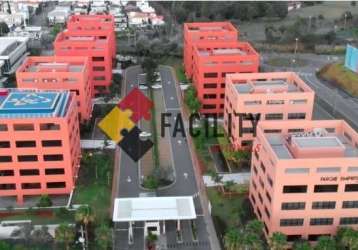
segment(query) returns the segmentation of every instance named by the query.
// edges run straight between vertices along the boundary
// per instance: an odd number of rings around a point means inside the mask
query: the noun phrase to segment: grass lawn
[[[113,163],[114,152],[107,149],[104,153],[100,152],[88,151],[83,152],[83,156],[80,171],[78,184],[75,191],[72,204],[87,204],[91,206],[95,214],[97,221],[102,221],[108,219],[109,217],[112,187]],[[92,153],[92,156],[89,154]]]
[[[254,218],[254,215],[251,206],[248,201],[246,195],[236,195],[231,198],[223,196],[215,187],[207,188],[207,192],[212,208],[211,213],[214,220],[215,225],[217,233],[219,236],[224,234],[227,229],[231,227],[243,226],[250,220]]]
[[[337,85],[346,91],[350,94],[354,96],[358,96],[358,74],[351,71],[345,68],[343,64],[329,64],[324,67],[318,72],[318,76],[330,82]]]

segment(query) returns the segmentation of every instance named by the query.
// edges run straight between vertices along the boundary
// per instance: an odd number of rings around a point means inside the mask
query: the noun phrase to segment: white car
[[[154,89],[161,89],[162,87],[162,85],[160,84],[155,84],[151,86],[153,90]]]
[[[149,88],[145,85],[139,85],[139,89],[142,90],[146,90]]]
[[[148,132],[144,131],[140,133],[139,136],[143,138],[146,137],[150,137],[152,134]]]

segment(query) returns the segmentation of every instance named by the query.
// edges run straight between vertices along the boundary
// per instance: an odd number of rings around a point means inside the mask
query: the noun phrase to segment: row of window
[[[306,206],[306,202],[283,202],[281,205],[281,209],[284,210],[304,210]],[[334,201],[315,201],[317,202],[312,202],[312,204],[311,208],[314,209],[335,209],[336,207],[336,202]],[[342,208],[345,209],[358,208],[358,200],[353,200],[355,201],[343,201],[342,204]]]
[[[285,103],[285,101],[283,100],[267,100],[266,103],[268,105],[284,105]],[[261,105],[262,103],[262,101],[260,100],[251,100],[249,101],[244,101],[244,105],[248,106],[257,105]],[[289,104],[305,104],[307,103],[307,99],[292,99],[294,100],[289,100]]]
[[[17,157],[17,161],[20,162],[34,162],[38,161],[38,155],[18,155]],[[64,158],[62,154],[52,154],[48,155],[43,155],[43,161],[63,161]],[[0,156],[0,163],[4,163],[13,162],[12,156]]]
[[[35,129],[34,124],[14,124],[13,127],[13,131],[34,131]],[[60,130],[60,126],[59,124],[51,123],[43,123],[41,124],[40,125],[40,130],[43,131],[56,130]],[[0,124],[0,131],[8,131],[9,129],[8,125],[6,124]]]
[[[342,168],[340,167],[335,167],[331,166],[333,167],[320,167],[316,168],[316,173],[337,173],[341,172]],[[310,169],[313,169],[311,168],[286,168],[285,171],[286,174],[306,174],[310,173]],[[356,166],[352,166],[347,168],[347,172],[358,172],[358,167]]]
[[[307,185],[287,185],[283,186],[283,193],[306,193],[307,191]],[[338,190],[338,184],[333,184],[331,185],[315,185],[314,188],[314,192],[317,193],[322,193],[337,192]],[[358,192],[358,184],[345,184],[345,188],[344,191],[347,192]]]
[[[303,218],[293,218],[291,219],[281,219],[280,222],[280,226],[282,227],[301,226],[305,223]],[[311,218],[310,221],[310,226],[332,225],[334,221],[334,218],[327,218],[324,217],[320,218]],[[339,223],[341,225],[351,225],[358,224],[358,217],[341,217]]]
[[[66,187],[66,183],[64,182],[47,182],[45,187],[50,189],[53,188],[64,188]],[[41,189],[41,183],[22,183],[21,185],[21,189]],[[12,183],[5,183],[0,184],[0,190],[16,190],[16,184]]]
[[[36,176],[40,175],[40,170],[38,169],[20,169],[19,172],[20,176]],[[45,169],[45,175],[63,175],[65,172],[66,171],[62,168],[48,168],[50,169]],[[13,176],[15,175],[15,171],[13,170],[0,170],[0,177],[5,176]]]
[[[62,141],[60,140],[42,140],[41,143],[42,147],[58,147],[62,146]],[[36,147],[36,141],[32,140],[28,140],[30,141],[16,141],[15,144],[17,148],[21,148]],[[10,141],[0,141],[0,148],[11,148]]]

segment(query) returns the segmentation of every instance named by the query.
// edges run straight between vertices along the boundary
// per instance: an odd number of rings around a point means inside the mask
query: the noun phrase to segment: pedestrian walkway
[[[111,140],[107,140],[107,146],[105,140],[81,140],[81,148],[84,149],[114,149],[116,148],[116,144]]]

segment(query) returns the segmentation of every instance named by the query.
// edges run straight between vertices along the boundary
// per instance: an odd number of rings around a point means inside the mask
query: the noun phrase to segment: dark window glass
[[[60,140],[46,140],[42,141],[42,146],[45,147],[55,147],[62,146],[62,141]]]
[[[14,190],[16,189],[16,185],[14,184],[10,184],[0,183],[0,190]]]
[[[312,209],[333,209],[335,208],[336,202],[334,201],[324,201],[320,202],[313,202],[312,205]]]
[[[346,184],[345,187],[345,192],[357,192],[358,190],[358,184]]]
[[[204,78],[217,78],[218,77],[218,73],[214,72],[210,72],[208,73],[204,73]]]
[[[8,162],[12,162],[12,157],[10,156],[0,156],[0,163]]]
[[[358,217],[342,217],[340,220],[340,225],[345,225],[358,224]]]
[[[21,162],[29,162],[38,161],[38,159],[37,155],[22,155],[18,156],[18,161]]]
[[[306,193],[307,191],[307,185],[294,185],[292,186],[284,186],[283,189],[283,193]]]
[[[44,161],[63,161],[63,155],[59,154],[55,154],[51,155],[44,155]]]
[[[16,141],[16,147],[21,148],[36,147],[36,141]]]
[[[54,169],[50,168],[52,169],[45,169],[45,174],[48,175],[60,175],[64,174],[64,169],[60,168],[52,168]]]
[[[14,171],[12,170],[0,170],[0,176],[14,176]]]
[[[337,192],[338,188],[338,185],[315,185],[314,190],[315,193],[330,192]]]
[[[284,210],[304,210],[305,208],[305,202],[285,202],[281,204],[281,209]]]
[[[41,184],[39,183],[22,183],[21,185],[22,189],[39,189],[41,188]]]
[[[358,208],[358,201],[343,201],[342,208]]]
[[[34,176],[39,175],[39,170],[37,169],[21,169],[20,171],[20,175],[23,176]]]
[[[10,142],[8,141],[0,141],[0,148],[10,148]]]
[[[287,241],[290,242],[294,242],[300,240],[302,236],[300,235],[287,235]]]
[[[309,234],[308,236],[308,240],[311,241],[317,241],[320,237],[327,236],[328,236],[329,238],[330,234]]]
[[[284,227],[289,226],[302,226],[304,221],[304,219],[300,218],[297,218],[293,219],[281,219],[280,222],[280,226]]]
[[[47,183],[47,188],[65,188],[66,186],[65,182],[51,182]]]
[[[310,221],[310,225],[314,226],[319,225],[332,225],[333,223],[333,218],[311,218]]]

